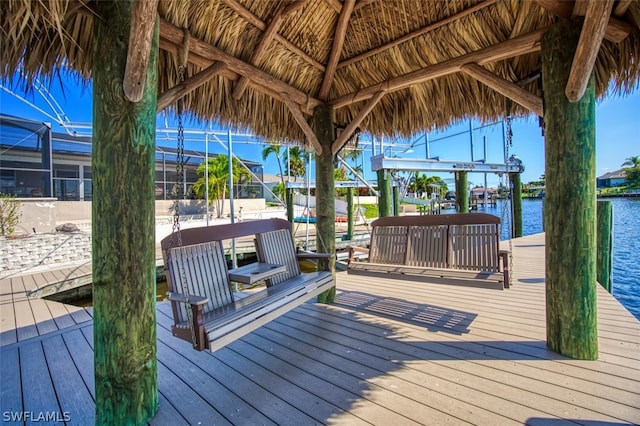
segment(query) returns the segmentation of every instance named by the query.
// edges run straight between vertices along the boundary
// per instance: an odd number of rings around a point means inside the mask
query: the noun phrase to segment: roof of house
[[[603,180],[604,179],[625,179],[626,177],[626,173],[624,169],[620,169],[615,171],[606,173],[601,176],[600,175],[597,179]]]

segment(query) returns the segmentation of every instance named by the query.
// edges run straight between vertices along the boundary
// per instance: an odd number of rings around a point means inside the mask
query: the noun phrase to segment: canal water
[[[613,294],[636,318],[640,319],[640,224],[638,220],[640,216],[640,198],[612,198],[614,220],[613,263]],[[523,236],[543,232],[542,219],[542,199],[523,199]],[[503,214],[502,204],[500,201],[497,206],[489,207],[486,212],[502,217],[506,226],[503,226],[502,239],[508,239],[510,218],[508,214]]]

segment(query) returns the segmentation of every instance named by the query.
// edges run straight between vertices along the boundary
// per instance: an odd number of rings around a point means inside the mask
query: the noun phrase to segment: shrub
[[[15,195],[0,193],[0,229],[1,235],[9,235],[13,234],[15,227],[18,223],[20,218],[20,203],[15,199]]]

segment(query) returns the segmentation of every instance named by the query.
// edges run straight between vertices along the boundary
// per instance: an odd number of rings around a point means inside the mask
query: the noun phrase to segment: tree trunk
[[[455,172],[456,198],[456,208],[459,213],[469,213],[469,199],[468,176],[467,171]]]
[[[334,177],[335,159],[332,153],[332,145],[335,138],[334,129],[334,113],[333,108],[326,106],[318,106],[314,114],[314,132],[323,149],[322,154],[316,156],[316,246],[317,252],[336,254],[335,236],[335,192]],[[336,291],[334,287],[317,296],[320,303],[335,303]],[[335,257],[331,256],[330,261],[330,269],[335,276]]]
[[[573,358],[593,360],[598,358],[598,348],[596,306],[596,238],[595,143],[595,97],[594,82],[592,77],[582,100],[572,104],[566,98],[565,89],[581,29],[580,20],[557,23],[542,39],[542,72],[545,101],[544,121],[545,129],[546,179],[545,225],[546,233],[546,288],[547,344],[552,350]]]
[[[156,22],[143,97],[139,104],[126,101],[122,87],[126,61],[133,2],[118,2],[99,2],[95,4],[98,19],[94,19],[93,71],[94,89],[92,172],[93,176],[92,229],[95,383],[96,425],[144,424],[155,415],[158,407],[156,341],[155,280],[155,207],[154,203],[155,157],[155,117],[157,97],[158,26]]]
[[[292,223],[293,223],[294,219],[294,214],[293,193],[293,189],[291,188],[286,188],[285,186],[285,196],[286,208],[287,220]]]

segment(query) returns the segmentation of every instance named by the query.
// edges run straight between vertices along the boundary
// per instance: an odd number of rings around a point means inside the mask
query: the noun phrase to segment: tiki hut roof
[[[197,118],[249,129],[259,135],[305,144],[305,134],[299,120],[309,121],[315,107],[324,103],[334,106],[337,127],[348,126],[363,110],[364,119],[355,121],[362,130],[378,136],[411,136],[417,132],[446,126],[470,116],[487,121],[504,116],[507,110],[519,116],[542,110],[540,74],[540,39],[546,28],[559,20],[587,14],[586,2],[547,0],[416,0],[398,1],[376,0],[213,0],[209,1],[159,0],[160,25],[159,96],[171,109],[176,100],[166,91],[180,83],[179,69],[188,48],[187,80],[206,69],[205,82],[184,97],[187,110]],[[15,0],[1,3],[2,37],[0,48],[2,78],[12,79],[16,70],[23,67],[27,80],[34,76],[50,76],[68,67],[85,80],[91,79],[93,46],[92,25],[97,18],[93,2],[80,2]],[[614,3],[595,65],[596,93],[600,97],[612,91],[627,92],[636,88],[640,73],[640,1],[619,0]],[[527,109],[489,87],[491,83],[526,91]],[[108,46],[99,46],[108,55]]]

